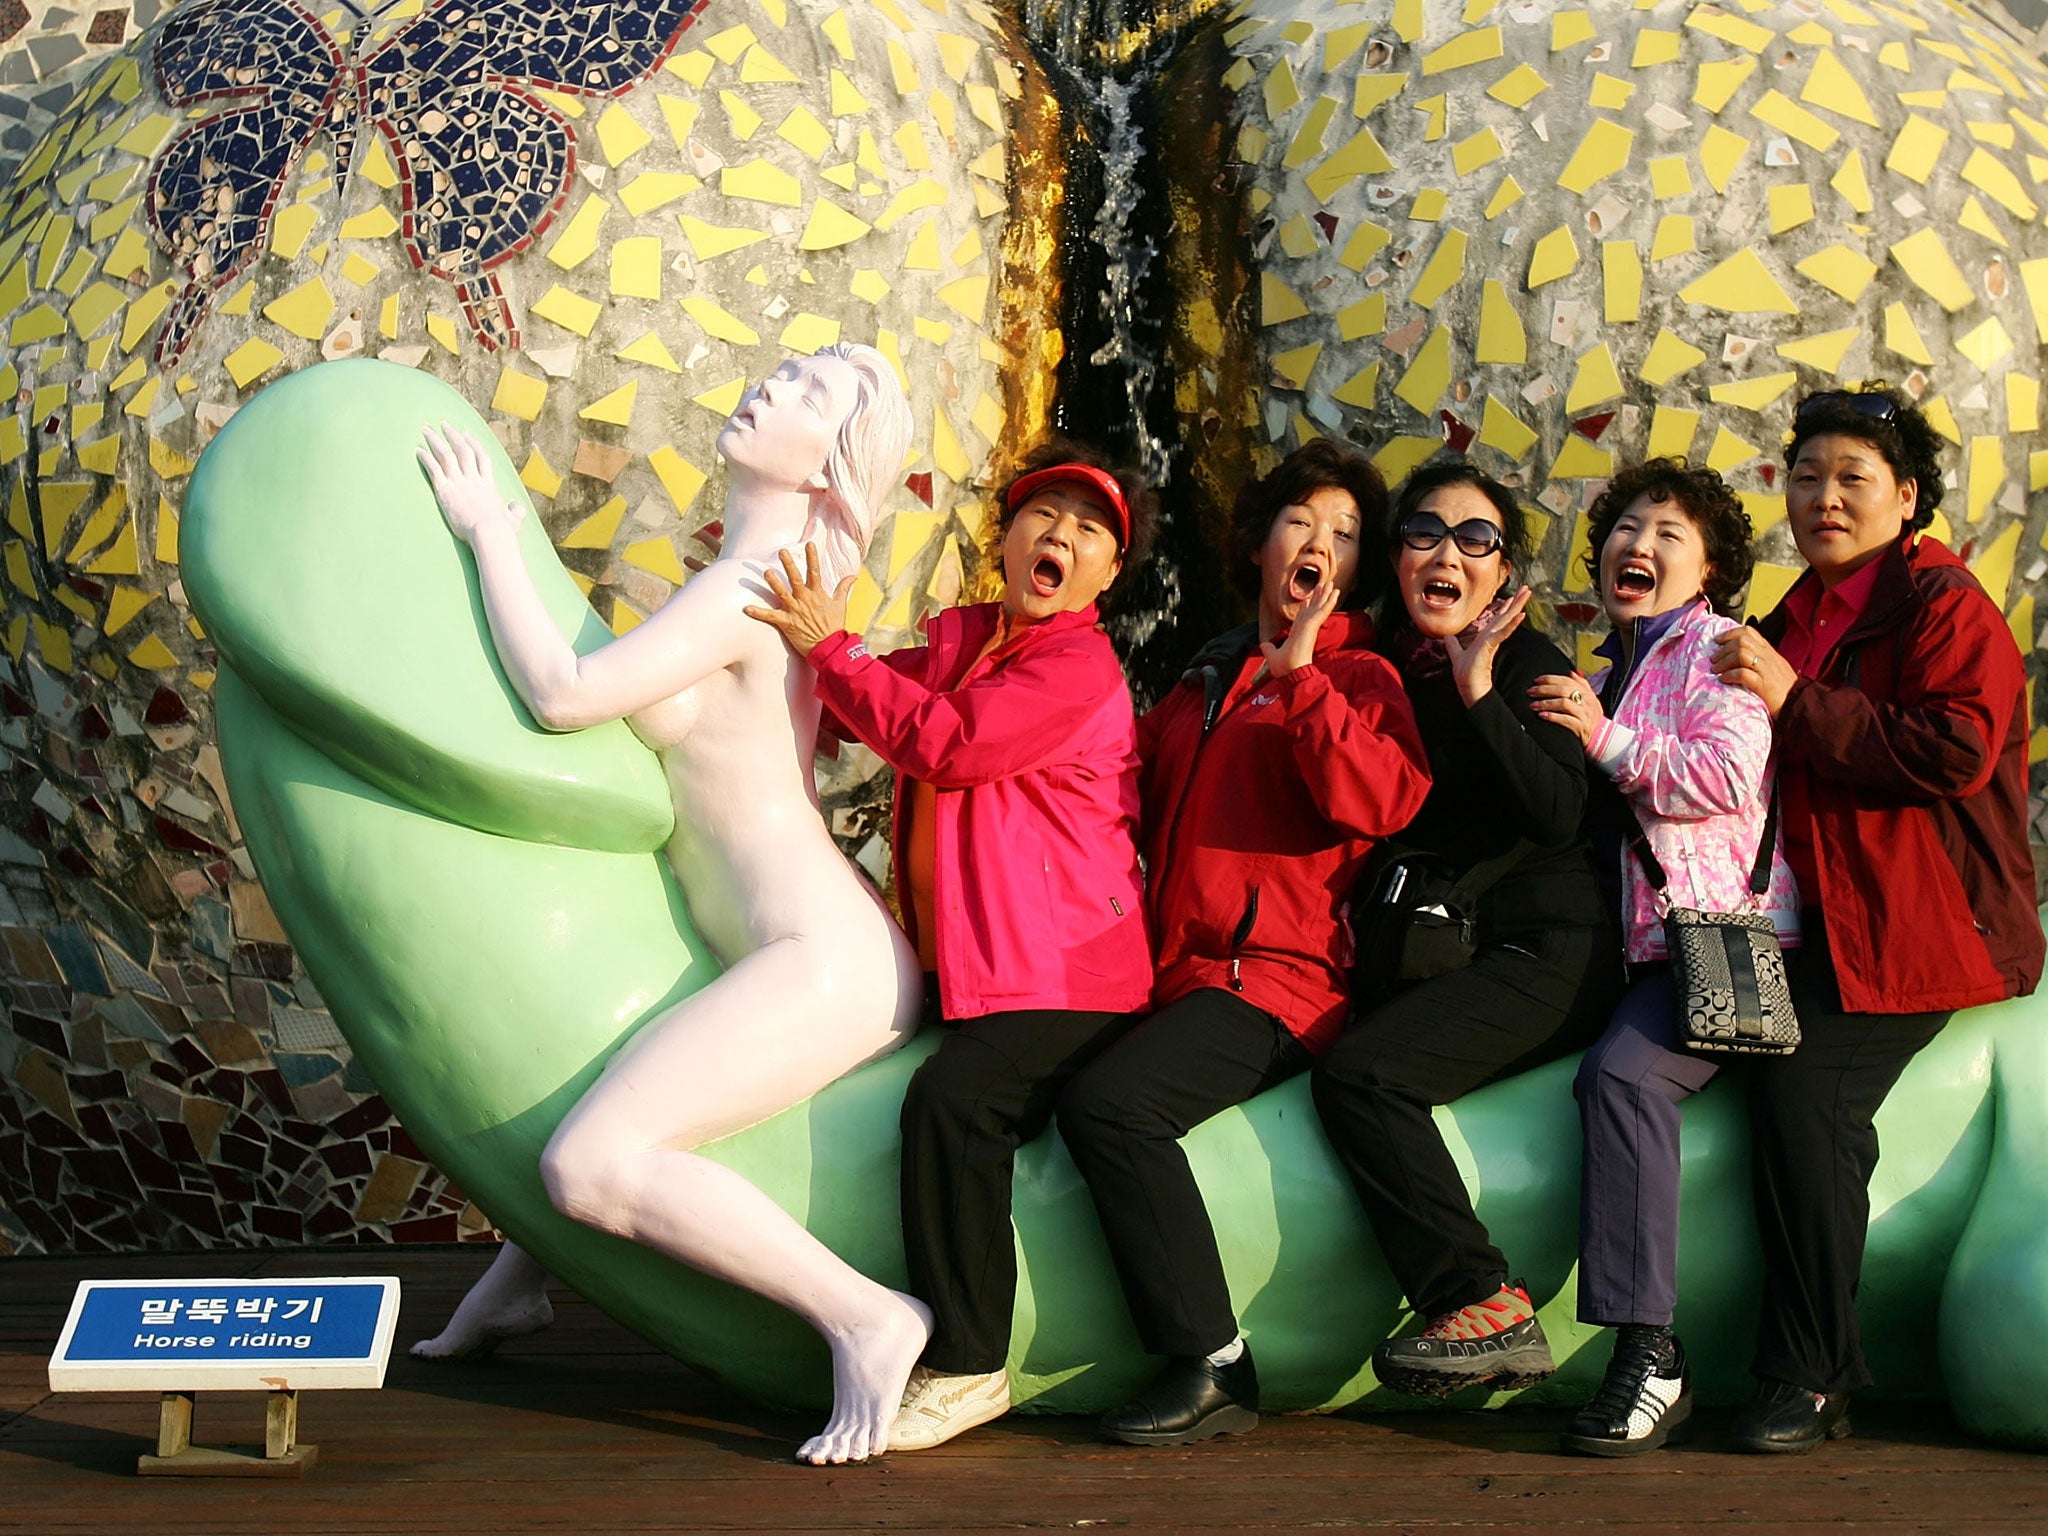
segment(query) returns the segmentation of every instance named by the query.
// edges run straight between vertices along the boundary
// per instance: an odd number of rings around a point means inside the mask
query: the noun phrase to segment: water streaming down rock
[[[1147,473],[1161,486],[1171,479],[1171,457],[1167,442],[1151,429],[1147,417],[1158,366],[1156,333],[1162,317],[1139,310],[1158,247],[1135,219],[1146,194],[1140,171],[1145,151],[1145,129],[1136,111],[1157,73],[1141,69],[1130,81],[1105,81],[1101,93],[1102,130],[1099,142],[1103,194],[1093,222],[1093,238],[1103,257],[1101,284],[1095,295],[1098,318],[1109,334],[1087,357],[1092,366],[1112,368],[1120,377],[1131,415],[1137,451]]]
[[[1109,621],[1142,704],[1173,682],[1186,653],[1210,631],[1235,616],[1206,601],[1187,612],[1189,563],[1213,563],[1215,552],[1203,547],[1189,495],[1164,343],[1169,294],[1155,273],[1168,215],[1160,155],[1161,83],[1186,34],[1186,23],[1212,8],[1211,0],[1155,6],[1127,17],[1124,0],[1028,0],[1022,11],[1025,32],[1057,90],[1067,117],[1068,275],[1063,320],[1067,347],[1059,371],[1055,417],[1062,428],[1099,441],[1139,462],[1161,493],[1161,518],[1153,559],[1127,581]],[[1206,594],[1214,583],[1198,579],[1193,586]]]

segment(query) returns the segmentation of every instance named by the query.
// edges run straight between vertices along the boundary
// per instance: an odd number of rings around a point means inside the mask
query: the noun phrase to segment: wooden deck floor
[[[1350,1418],[1268,1418],[1256,1434],[1183,1451],[1141,1451],[1099,1444],[1080,1419],[1012,1418],[933,1452],[831,1471],[797,1466],[787,1458],[809,1423],[754,1409],[687,1372],[571,1295],[557,1294],[558,1325],[483,1362],[431,1368],[398,1355],[383,1392],[310,1393],[301,1401],[301,1437],[321,1446],[319,1465],[301,1482],[137,1479],[135,1457],[154,1446],[154,1396],[50,1394],[44,1369],[76,1281],[93,1276],[399,1273],[405,1286],[400,1344],[436,1325],[491,1256],[475,1249],[357,1249],[294,1253],[74,1260],[0,1260],[0,1531],[27,1533],[306,1533],[738,1531],[1293,1530],[1313,1527],[1663,1533],[1713,1527],[1749,1531],[2048,1533],[2048,1458],[1974,1443],[1927,1411],[1859,1407],[1857,1436],[1803,1458],[1765,1459],[1713,1449],[1724,1414],[1703,1414],[1701,1443],[1624,1463],[1559,1457],[1552,1450],[1561,1415],[1547,1411]],[[233,1395],[200,1399],[198,1443],[261,1442],[261,1398]]]

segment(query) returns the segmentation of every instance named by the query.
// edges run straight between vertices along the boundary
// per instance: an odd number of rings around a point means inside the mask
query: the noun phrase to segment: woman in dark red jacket
[[[1869,1383],[1854,1304],[1869,1214],[1868,1185],[1879,1154],[1872,1118],[1910,1059],[1942,1029],[1952,1010],[2030,993],[2041,976],[2044,948],[2027,837],[2027,719],[2023,662],[2004,618],[1962,561],[1921,533],[1943,496],[1938,439],[1925,417],[1894,389],[1818,393],[1799,402],[1788,457],[1788,522],[1808,569],[1762,626],[1724,637],[1716,671],[1761,697],[1774,715],[1784,843],[1803,895],[1803,946],[1786,957],[1803,1042],[1792,1056],[1756,1063],[1750,1071],[1754,1182],[1766,1273],[1754,1370],[1762,1389],[1732,1428],[1737,1445],[1755,1451],[1801,1451],[1848,1433],[1847,1396]]]
[[[1170,1361],[1146,1391],[1102,1420],[1105,1434],[1131,1444],[1180,1444],[1256,1424],[1257,1376],[1233,1313],[1209,1216],[1178,1141],[1192,1126],[1306,1069],[1343,1024],[1350,956],[1344,904],[1371,847],[1414,815],[1429,786],[1425,755],[1397,673],[1367,647],[1371,628],[1362,613],[1337,611],[1345,596],[1375,596],[1384,567],[1360,567],[1361,541],[1384,526],[1385,487],[1367,459],[1348,446],[1315,440],[1241,494],[1234,524],[1241,571],[1258,598],[1258,621],[1211,642],[1182,683],[1140,721],[1141,811],[1157,969],[1150,1016],[1069,1085],[1057,1111],[1060,1133],[1089,1185],[1144,1347]]]

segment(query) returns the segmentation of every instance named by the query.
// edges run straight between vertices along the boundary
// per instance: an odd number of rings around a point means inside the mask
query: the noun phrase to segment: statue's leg
[[[546,1293],[547,1272],[541,1264],[514,1243],[506,1241],[488,1271],[473,1285],[439,1334],[411,1345],[413,1357],[432,1360],[453,1359],[488,1352],[504,1340],[539,1331],[553,1322],[553,1311]]]
[[[770,942],[641,1030],[565,1118],[542,1157],[542,1177],[556,1208],[579,1222],[638,1242],[788,1308],[816,1328],[830,1347],[834,1366],[834,1409],[826,1429],[798,1452],[804,1460],[839,1463],[881,1452],[910,1370],[927,1341],[931,1318],[921,1303],[860,1275],[741,1175],[689,1150],[781,1112],[908,1039],[908,1020],[901,1020],[891,948],[878,957],[804,938]]]
[[[2048,1355],[2038,1344],[2048,1333],[2048,1111],[2048,1031],[2043,1031],[2038,1000],[2003,1005],[2008,1021],[1995,1037],[1993,1071],[1993,1144],[1985,1178],[1947,1272],[1940,1303],[1938,1330],[1941,1370],[1958,1421],[1974,1434],[2041,1447],[2048,1446]]]

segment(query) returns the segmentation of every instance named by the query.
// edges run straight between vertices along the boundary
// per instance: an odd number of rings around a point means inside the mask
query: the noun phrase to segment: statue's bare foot
[[[410,1352],[416,1359],[450,1360],[487,1354],[507,1339],[534,1333],[552,1324],[554,1313],[546,1292],[546,1269],[508,1242],[485,1275],[470,1289],[441,1333],[413,1344]]]
[[[819,1466],[858,1461],[884,1453],[908,1377],[929,1339],[932,1325],[930,1311],[916,1298],[878,1287],[879,1298],[871,1313],[829,1339],[833,1361],[834,1406],[825,1429],[798,1449],[797,1459]]]

